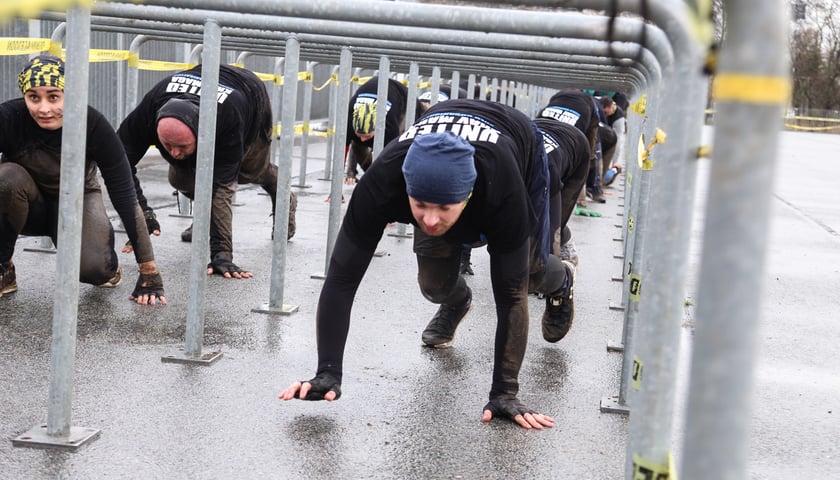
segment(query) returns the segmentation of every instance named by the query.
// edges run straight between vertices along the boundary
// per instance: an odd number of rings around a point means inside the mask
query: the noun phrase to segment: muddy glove
[[[149,296],[150,300],[154,296],[161,298],[165,296],[162,278],[159,273],[147,274],[140,274],[132,294],[132,298],[138,298],[145,295]]]
[[[341,396],[340,381],[333,375],[329,373],[320,373],[310,380],[301,381],[301,383],[307,382],[311,384],[311,388],[304,399],[313,401],[324,400],[324,396],[330,391],[334,391],[336,394],[335,400],[338,400]],[[295,394],[295,398],[299,398],[299,391]]]
[[[161,227],[159,223],[156,218],[156,215],[152,209],[147,209],[149,210],[144,211],[144,216],[149,234],[152,235],[156,231],[161,232]]]
[[[484,410],[489,410],[492,414],[494,418],[498,418],[502,416],[506,417],[512,420],[518,415],[524,415],[528,413],[535,414],[538,413],[524,406],[514,395],[508,394],[502,394],[493,398],[485,405]]]
[[[225,252],[220,252],[215,254],[214,255],[212,261],[207,266],[208,270],[212,269],[215,274],[224,275],[227,273],[233,276],[236,274],[244,274],[249,272],[242,269],[232,262],[232,254]]]

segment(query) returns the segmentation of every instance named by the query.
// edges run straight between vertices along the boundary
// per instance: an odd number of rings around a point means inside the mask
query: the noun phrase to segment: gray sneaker
[[[575,243],[574,238],[570,238],[566,243],[561,245],[559,249],[559,259],[568,261],[574,265],[575,269],[579,266],[579,257],[577,252]]]
[[[468,296],[466,301],[463,305],[457,306],[442,304],[421,335],[422,341],[425,346],[436,348],[449,348],[454,342],[454,338],[456,330],[460,323],[470,310],[472,306],[472,292],[468,287]]]
[[[122,279],[122,270],[119,265],[113,277],[108,281],[102,284],[98,285],[98,287],[107,288],[115,288],[121,283]]]

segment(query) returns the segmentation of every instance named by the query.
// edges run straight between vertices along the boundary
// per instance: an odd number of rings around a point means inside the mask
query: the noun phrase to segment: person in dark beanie
[[[228,278],[250,278],[252,274],[233,263],[232,199],[239,184],[259,184],[272,200],[272,216],[275,210],[277,182],[277,167],[270,162],[270,149],[272,126],[272,111],[267,91],[262,81],[251,71],[222,64],[219,73],[218,101],[210,232],[210,261],[207,274],[218,274]],[[134,173],[137,195],[141,206],[147,214],[153,216],[136,175],[136,166],[152,145],[156,146],[161,155],[169,164],[169,183],[190,198],[194,198],[201,76],[201,64],[194,68],[171,75],[155,85],[121,124],[118,131]],[[295,234],[296,194],[291,192],[288,226],[288,239]],[[192,241],[192,225],[181,236],[183,241]]]
[[[518,375],[525,353],[529,323],[528,292],[542,292],[548,297],[542,319],[544,338],[555,343],[569,331],[574,315],[573,295],[574,266],[550,254],[550,217],[560,213],[550,210],[549,168],[540,131],[524,114],[508,106],[492,102],[455,99],[433,106],[395,141],[390,142],[356,186],[336,242],[320,297],[317,315],[318,366],[314,379],[295,382],[278,395],[281,399],[332,400],[340,398],[344,351],[354,296],[389,221],[414,224],[414,251],[417,257],[419,286],[425,298],[441,306],[422,334],[422,344],[433,348],[451,347],[456,330],[472,305],[472,292],[459,272],[462,245],[486,241],[490,257],[493,292],[498,313],[492,387],[481,419],[486,422],[495,417],[508,418],[527,429],[553,426],[553,419],[528,408],[518,400]]]
[[[64,62],[56,57],[44,55],[33,58],[21,71],[18,81],[23,97],[0,103],[0,155],[0,289],[0,296],[17,291],[16,270],[12,260],[18,235],[48,236],[57,244],[60,172],[64,103]],[[136,198],[130,166],[118,137],[104,116],[88,106],[83,198],[80,215],[82,224],[79,281],[102,287],[114,288],[122,282],[122,272],[114,246],[114,230],[107,215],[97,174],[97,167],[107,189],[113,206],[119,215],[129,239],[135,246],[134,255],[138,265],[139,277],[129,298],[140,304],[166,304],[162,278],[157,268],[145,218]]]

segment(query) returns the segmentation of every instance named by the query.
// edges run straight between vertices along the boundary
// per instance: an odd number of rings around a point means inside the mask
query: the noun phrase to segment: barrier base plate
[[[630,411],[629,406],[619,404],[617,395],[610,397],[603,397],[600,404],[600,411],[603,413],[615,413],[625,415],[629,415]]]
[[[67,435],[57,436],[47,434],[47,424],[43,424],[34,427],[18,436],[12,440],[12,444],[17,447],[40,448],[52,448],[73,451],[75,451],[87,443],[96,439],[100,436],[101,431],[97,429],[81,427],[70,427],[70,431]]]
[[[204,353],[198,356],[193,356],[187,355],[183,352],[176,354],[166,355],[161,357],[161,361],[165,363],[196,364],[198,365],[209,366],[213,364],[220,359],[224,354],[220,351],[216,351],[212,352]]]
[[[286,315],[294,313],[298,311],[299,306],[295,305],[288,305],[284,304],[279,307],[271,307],[269,303],[264,303],[257,307],[250,310],[255,313],[274,314]]]

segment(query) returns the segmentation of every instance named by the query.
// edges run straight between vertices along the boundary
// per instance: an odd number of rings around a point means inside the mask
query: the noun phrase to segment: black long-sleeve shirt
[[[502,393],[516,394],[518,390],[518,375],[525,349],[528,324],[527,291],[532,254],[529,239],[543,219],[542,207],[535,207],[532,194],[546,194],[548,165],[535,158],[535,152],[541,152],[542,140],[527,117],[514,109],[497,103],[472,100],[449,100],[432,107],[412,126],[387,146],[356,186],[341,227],[320,298],[317,317],[319,373],[328,372],[341,378],[344,351],[354,296],[387,224],[391,222],[416,223],[411,213],[402,168],[406,153],[414,138],[419,135],[450,130],[467,139],[475,148],[474,160],[478,174],[472,195],[458,220],[442,238],[457,244],[473,243],[485,236],[491,258],[491,274],[498,318],[492,395]]]
[[[103,115],[92,107],[88,107],[84,181],[86,190],[100,188],[95,174],[98,166],[113,206],[119,215],[134,250],[135,257],[138,263],[155,260],[145,223],[136,221],[137,200],[131,169],[120,141],[115,132]],[[3,155],[2,161],[18,163],[27,170],[44,196],[57,201],[59,193],[62,129],[50,130],[41,129],[31,116],[22,97],[0,104],[0,151]],[[42,151],[49,155],[29,155],[34,151]],[[40,159],[48,158],[49,163],[33,160],[34,156]]]
[[[592,96],[578,90],[564,90],[554,94],[550,99],[546,107],[541,110],[538,117],[550,118],[560,122],[574,125],[586,135],[590,143],[590,158],[596,158],[599,142],[598,127],[599,121]]]
[[[219,74],[219,80],[215,152],[213,172],[213,186],[228,185],[237,181],[242,159],[248,145],[261,136],[267,139],[271,131],[271,110],[265,87],[257,76],[246,70],[221,64]],[[201,64],[192,69],[174,74],[162,80],[150,89],[138,105],[123,121],[118,130],[132,169],[146,153],[149,147],[154,145],[166,161],[177,168],[196,168],[196,154],[179,161],[172,158],[157,137],[157,114],[161,107],[172,98],[200,99],[201,73]],[[146,200],[138,188],[138,197],[143,208],[147,208]]]

